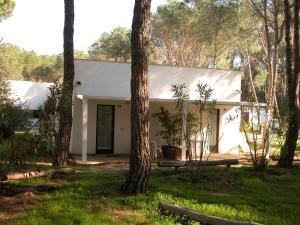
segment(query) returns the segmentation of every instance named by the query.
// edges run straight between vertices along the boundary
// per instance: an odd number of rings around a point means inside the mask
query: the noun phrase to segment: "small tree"
[[[173,97],[175,97],[176,104],[176,108],[178,111],[177,115],[178,114],[180,118],[181,141],[181,144],[185,144],[186,149],[188,153],[188,157],[190,162],[192,161],[192,146],[191,141],[192,135],[196,134],[197,118],[190,112],[188,112],[187,107],[187,102],[189,98],[189,96],[186,89],[187,89],[185,82],[184,84],[178,84],[172,85],[172,89],[171,90],[173,93]]]
[[[160,111],[154,114],[153,113],[153,117],[157,117],[160,122],[163,129],[159,132],[160,136],[166,141],[167,146],[178,147],[181,145],[180,130],[181,119],[179,115],[180,114],[173,114],[171,113],[163,107],[160,107]]]
[[[192,175],[196,177],[200,176],[201,165],[203,158],[203,156],[206,151],[210,151],[208,144],[208,140],[209,136],[212,132],[212,129],[211,120],[215,113],[216,100],[212,99],[213,89],[212,89],[206,84],[197,83],[197,87],[198,99],[194,101],[194,105],[196,106],[197,124],[198,127],[197,130],[199,133],[200,140],[199,151],[200,149],[199,156],[199,160],[196,153],[196,151],[194,155],[195,159],[195,163],[192,164]],[[203,117],[206,115],[206,118]]]
[[[243,133],[247,143],[250,153],[251,159],[254,169],[258,170],[262,170],[266,167],[268,163],[268,159],[269,149],[268,150],[264,150],[263,146],[262,141],[259,140],[259,135],[261,128],[261,107],[257,104],[256,106],[248,107],[246,108],[249,113],[251,114],[250,121],[241,121],[241,129]],[[238,114],[243,111],[245,110],[243,106],[238,109]],[[273,138],[273,131],[272,133],[269,137],[271,142]],[[238,115],[237,118],[239,119]]]
[[[216,102],[212,98],[213,89],[212,89],[206,84],[198,83],[196,92],[198,93],[198,99],[193,102],[196,107],[196,113],[188,112],[187,107],[187,103],[189,96],[186,89],[187,89],[186,84],[176,84],[172,86],[173,97],[177,98],[176,99],[176,109],[178,110],[177,114],[179,115],[180,121],[180,126],[181,134],[183,135],[182,139],[185,143],[187,150],[192,173],[192,176],[198,177],[200,174],[200,169],[204,153],[207,148],[209,152],[208,141],[209,136],[212,132],[211,120],[215,113],[215,108]],[[192,150],[191,140],[192,136],[199,134],[200,139],[200,143],[199,147],[200,151],[199,159],[197,156],[196,149],[193,155]],[[203,117],[206,115],[206,118]]]
[[[62,95],[62,85],[57,81],[55,81],[53,86],[49,88],[50,92],[50,94],[47,99],[41,111],[38,125],[40,138],[40,144],[45,147],[48,154],[54,157],[56,156],[54,154],[57,146],[58,126],[58,122],[60,119],[60,113],[59,104],[63,101],[59,101]]]

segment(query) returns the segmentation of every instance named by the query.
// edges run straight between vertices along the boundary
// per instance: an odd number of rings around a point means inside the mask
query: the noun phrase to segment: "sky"
[[[3,42],[15,44],[28,51],[32,50],[39,54],[58,54],[63,52],[63,36],[64,14],[64,0],[16,0],[16,6],[13,13],[13,16],[0,23],[0,34],[3,38]],[[118,26],[130,28],[133,14],[134,0],[75,0],[74,48],[77,50],[82,50],[86,51],[90,45],[98,39],[103,32],[109,32]],[[152,0],[151,12],[155,12],[158,5],[166,4],[167,0]]]

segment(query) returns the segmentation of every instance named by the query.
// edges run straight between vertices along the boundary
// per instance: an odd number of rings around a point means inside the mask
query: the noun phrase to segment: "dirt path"
[[[60,187],[52,185],[41,185],[33,186],[27,185],[13,184],[5,182],[1,182],[0,185],[0,224],[5,223],[12,219],[20,212],[33,209],[39,206],[44,201],[46,197],[40,194],[46,192],[51,192],[56,190]]]

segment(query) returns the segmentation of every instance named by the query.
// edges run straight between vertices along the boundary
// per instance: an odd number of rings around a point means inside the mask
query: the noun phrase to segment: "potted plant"
[[[154,117],[158,118],[161,124],[162,130],[158,132],[161,136],[166,142],[166,144],[162,146],[162,152],[163,158],[169,159],[172,160],[181,160],[182,158],[182,151],[180,147],[181,143],[180,133],[181,123],[181,119],[179,114],[172,114],[167,110],[163,107],[160,107],[160,111],[157,113],[153,114]]]

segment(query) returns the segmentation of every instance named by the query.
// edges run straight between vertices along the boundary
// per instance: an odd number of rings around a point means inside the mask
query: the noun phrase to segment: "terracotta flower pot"
[[[162,154],[164,159],[174,160],[178,160],[178,161],[182,159],[182,149],[174,146],[162,146]]]

